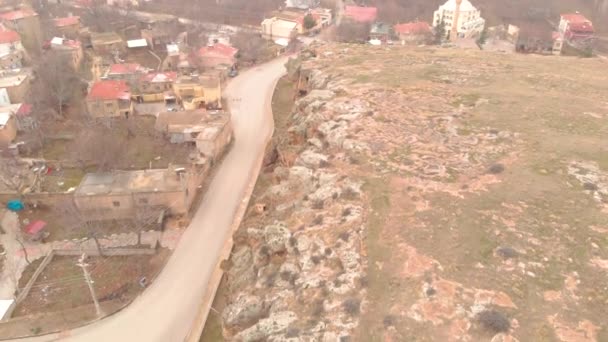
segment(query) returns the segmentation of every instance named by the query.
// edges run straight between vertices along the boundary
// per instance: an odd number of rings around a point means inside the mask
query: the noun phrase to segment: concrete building
[[[595,41],[595,30],[592,22],[583,15],[577,12],[576,13],[564,14],[560,15],[560,22],[558,30],[558,35],[554,41],[556,42],[554,49],[554,51],[561,52],[564,42],[578,49],[583,49],[592,47]]]
[[[437,26],[443,21],[445,26],[446,36],[451,40],[459,38],[473,38],[479,35],[483,30],[485,26],[485,20],[481,16],[481,12],[474,7],[469,0],[449,0],[442,5],[434,12],[433,23],[433,27]]]
[[[65,58],[65,59],[76,71],[80,70],[81,64],[84,56],[83,53],[82,45],[80,41],[67,39],[58,37],[55,37],[50,41],[49,46],[49,51],[60,55]]]
[[[203,47],[198,50],[197,55],[199,62],[199,66],[203,68],[216,68],[221,66],[230,67],[236,64],[236,56],[239,50],[231,46],[219,43],[215,44],[210,46]]]
[[[175,101],[175,95],[173,91],[173,84],[177,79],[177,72],[153,72],[141,76],[137,88],[138,93],[136,96],[144,102],[158,102],[163,101],[167,102],[171,101]]]
[[[54,24],[57,31],[60,35],[66,38],[73,39],[77,39],[79,36],[81,28],[81,22],[79,16],[69,16],[71,17],[58,18],[54,19]]]
[[[189,111],[159,113],[155,125],[156,130],[168,136],[169,140],[173,143],[194,143],[201,157],[210,161],[218,160],[228,147],[232,140],[233,134],[230,114],[222,111],[193,110]]]
[[[262,34],[264,38],[275,41],[275,40],[282,39],[290,40],[296,37],[298,33],[297,23],[293,21],[284,20],[276,17],[272,17],[263,21],[261,25]]]
[[[5,149],[15,138],[17,133],[17,129],[14,116],[7,112],[0,112],[0,149]]]
[[[99,54],[104,54],[121,53],[126,50],[126,44],[120,36],[114,32],[107,32],[105,33],[91,33],[91,44],[95,52]]]
[[[427,22],[412,22],[406,23],[398,24],[394,26],[394,31],[399,40],[403,44],[417,44],[430,42],[432,40],[433,36],[432,30],[430,26]]]
[[[305,10],[318,7],[320,6],[320,0],[286,0],[285,3],[285,7],[287,8],[291,8]]]
[[[165,210],[167,215],[184,215],[188,213],[197,194],[197,189],[208,174],[209,164],[203,164],[198,166],[188,167],[181,167],[173,166],[166,169],[141,170],[133,171],[118,171],[106,173],[91,173],[86,175],[74,194],[74,202],[79,211],[94,220],[122,219],[135,217],[143,211],[152,210]]]
[[[137,63],[122,63],[118,64],[112,64],[108,69],[104,77],[109,80],[120,80],[127,81],[131,85],[135,85],[140,79],[144,75],[148,73],[148,69],[144,67]]]
[[[117,80],[105,80],[94,83],[86,99],[86,103],[89,114],[94,118],[107,118],[124,117],[126,118],[133,113],[133,104],[131,100],[131,95],[129,86],[125,81]]]
[[[378,16],[378,11],[376,7],[349,6],[345,6],[344,13],[344,17],[345,19],[361,23],[372,23],[376,21]]]
[[[24,48],[22,44],[20,35],[16,31],[5,29],[0,31],[0,67],[10,69],[21,68],[26,54]]]
[[[6,27],[19,33],[21,37],[23,45],[28,51],[35,52],[39,52],[42,45],[43,37],[39,17],[36,12],[29,8],[22,8],[20,9],[0,14],[0,19]]]
[[[26,102],[26,98],[30,89],[30,77],[28,73],[23,71],[14,72],[8,71],[9,72],[0,73],[0,89],[6,89],[9,98],[11,103],[13,104]]]
[[[173,89],[177,102],[181,104],[186,110],[193,110],[199,108],[217,108],[221,107],[221,79],[219,75],[207,73],[198,77],[179,77],[173,84]]]

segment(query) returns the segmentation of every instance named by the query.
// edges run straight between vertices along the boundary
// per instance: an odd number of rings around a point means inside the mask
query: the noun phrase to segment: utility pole
[[[83,253],[81,256],[77,265],[83,269],[84,276],[88,286],[92,298],[94,302],[95,307],[97,316],[100,317],[104,314],[103,313],[100,306],[96,296],[91,277],[87,268],[89,266],[85,261],[86,257],[86,253]]]

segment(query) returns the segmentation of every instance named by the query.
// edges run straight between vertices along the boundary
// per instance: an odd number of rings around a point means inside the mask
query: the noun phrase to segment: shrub
[[[360,312],[360,300],[356,298],[350,298],[345,300],[342,304],[343,308],[344,308],[345,312],[353,316],[358,315]]]
[[[583,188],[586,190],[591,191],[596,191],[598,190],[598,186],[596,184],[587,182],[583,184]]]
[[[488,173],[493,174],[499,174],[503,172],[504,172],[505,168],[503,164],[497,163],[492,165],[491,165],[488,170]]]
[[[315,255],[316,256],[311,256],[311,258],[310,258],[313,263],[313,264],[318,265],[320,263],[321,259],[320,257]]]
[[[352,209],[350,208],[345,208],[342,212],[342,216],[344,217],[348,216],[352,213]]]
[[[324,252],[326,256],[330,256],[332,253],[332,252],[331,248],[327,247]]]
[[[319,164],[319,168],[327,168],[331,165],[330,164],[329,162],[325,160],[321,160]]]
[[[345,241],[346,243],[349,239],[349,232],[345,232],[347,231],[340,233],[339,235],[339,239]]]
[[[388,315],[384,317],[383,322],[385,328],[387,328],[395,325],[395,321],[396,321],[395,317],[391,315]]]
[[[296,247],[297,243],[297,239],[293,236],[291,236],[288,241],[289,245],[292,247]]]
[[[324,209],[324,201],[322,200],[315,200],[312,204],[312,208],[317,210],[321,210]]]
[[[289,327],[286,332],[286,337],[289,338],[295,338],[299,337],[300,333],[300,329],[299,329],[295,327]]]
[[[319,215],[315,217],[312,223],[314,224],[312,225],[322,225],[324,219],[322,215]]]
[[[486,310],[481,312],[477,316],[478,320],[485,329],[493,333],[509,332],[510,327],[510,322],[508,318],[502,313],[494,310]]]
[[[506,259],[514,258],[518,256],[518,252],[512,248],[510,247],[499,247],[496,251],[497,255],[498,255]]]

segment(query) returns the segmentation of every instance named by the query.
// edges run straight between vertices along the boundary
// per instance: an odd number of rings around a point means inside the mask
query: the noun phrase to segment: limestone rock
[[[289,230],[284,223],[277,223],[265,227],[264,232],[264,238],[268,247],[272,253],[277,253],[286,251],[287,246],[286,245],[291,235]]]
[[[263,302],[259,297],[251,295],[241,294],[236,301],[225,308],[222,315],[224,325],[229,329],[240,326],[246,326],[256,322],[261,318],[264,313],[264,307]]]
[[[322,165],[328,162],[328,157],[322,154],[314,152],[310,150],[306,150],[301,154],[296,161],[297,165],[305,166],[311,168],[317,168]]]
[[[271,316],[265,319],[260,320],[259,322],[247,329],[239,333],[235,338],[236,341],[246,342],[263,341],[267,340],[271,336],[286,331],[290,324],[297,320],[297,317],[295,313],[290,311],[272,313]]]

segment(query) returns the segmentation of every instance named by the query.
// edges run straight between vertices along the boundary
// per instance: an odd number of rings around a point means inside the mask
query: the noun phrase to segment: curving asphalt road
[[[221,164],[190,224],[166,266],[152,285],[128,307],[116,314],[93,324],[73,330],[67,334],[42,336],[37,338],[21,339],[17,341],[69,341],[98,342],[141,341],[152,342],[183,341],[191,329],[212,273],[226,239],[230,237],[233,220],[238,207],[249,196],[248,187],[253,177],[257,177],[266,144],[273,130],[271,99],[276,82],[285,72],[284,67],[285,57],[247,71],[231,81],[225,93],[232,113],[235,140],[232,148]]]

